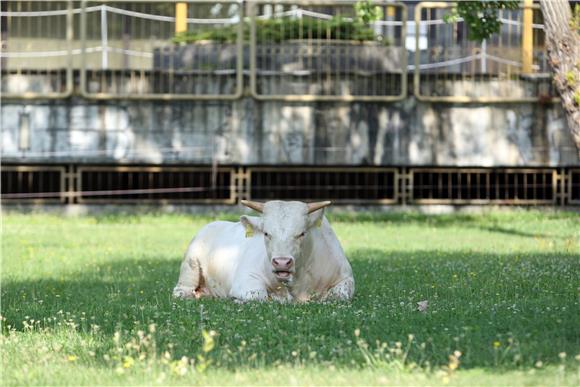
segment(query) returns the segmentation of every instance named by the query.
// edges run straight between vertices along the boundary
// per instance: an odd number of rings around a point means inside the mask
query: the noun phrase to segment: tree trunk
[[[562,104],[566,114],[569,128],[580,153],[580,107],[574,97],[575,92],[580,93],[580,36],[571,26],[572,14],[569,2],[565,0],[540,0],[540,5],[544,18],[545,31],[549,60],[554,72],[554,82],[560,96]]]

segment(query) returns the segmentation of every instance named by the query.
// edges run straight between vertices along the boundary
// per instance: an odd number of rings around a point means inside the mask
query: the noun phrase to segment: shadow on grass
[[[246,360],[227,354],[236,351],[244,340],[247,357],[253,354],[265,365],[276,363],[293,364],[297,361],[326,363],[357,367],[364,362],[354,331],[359,328],[361,337],[374,347],[376,342],[386,343],[394,349],[398,342],[409,346],[407,361],[437,365],[446,364],[454,349],[462,352],[462,368],[503,365],[506,369],[532,365],[537,361],[557,363],[559,352],[575,353],[580,343],[580,330],[577,324],[577,284],[575,277],[580,269],[578,256],[573,254],[474,254],[434,251],[384,253],[380,250],[362,249],[350,253],[357,285],[357,294],[352,303],[314,303],[302,304],[252,303],[240,305],[228,300],[179,301],[170,296],[179,272],[179,260],[119,260],[56,279],[25,281],[3,281],[2,291],[4,334],[8,325],[19,331],[23,330],[23,321],[33,318],[47,328],[57,328],[58,322],[75,321],[80,331],[91,332],[91,324],[98,324],[103,339],[102,354],[111,349],[113,333],[119,330],[131,335],[153,323],[157,326],[157,352],[172,348],[175,357],[191,356],[201,344],[201,329],[213,329],[219,333],[216,349],[212,353],[216,365],[234,369]],[[429,307],[425,313],[417,311],[417,302],[427,300]],[[408,334],[414,335],[413,342],[408,342]]]
[[[406,212],[362,211],[350,211],[340,208],[335,208],[327,214],[331,222],[352,223],[382,223],[405,226],[414,224],[440,228],[461,228],[477,230],[526,238],[539,238],[566,239],[566,236],[558,233],[532,232],[522,230],[517,227],[504,227],[503,224],[511,224],[515,222],[524,226],[527,219],[537,223],[538,218],[545,220],[555,219],[560,220],[568,219],[577,222],[580,228],[580,219],[577,212],[528,209],[520,209],[508,212],[496,211],[471,214],[463,213],[439,214],[427,214],[411,210]],[[94,219],[95,223],[110,224],[136,224],[149,222],[151,218],[179,219],[199,223],[205,223],[216,220],[238,221],[240,216],[245,213],[242,208],[228,207],[205,210],[200,210],[189,214],[179,207],[173,212],[155,207],[126,206],[96,207],[89,207],[89,211],[85,217]]]
[[[397,225],[421,224],[439,228],[454,227],[459,227],[515,236],[526,238],[546,238],[565,239],[556,233],[552,235],[538,232],[529,232],[512,228],[503,227],[502,223],[513,223],[514,218],[525,222],[526,218],[541,217],[545,219],[553,218],[560,220],[564,218],[577,219],[578,213],[559,212],[555,214],[533,210],[523,210],[505,213],[497,212],[474,214],[463,214],[459,213],[447,214],[427,214],[416,212],[350,212],[339,209],[329,213],[328,216],[331,222],[356,223],[370,222],[375,223],[379,222]],[[90,214],[98,223],[115,223],[128,224],[141,223],[145,217],[154,216],[167,216],[204,222],[216,220],[224,220],[236,222],[244,212],[235,210],[229,211],[209,211],[202,213],[192,214],[178,213],[170,214],[152,211],[144,213],[139,211],[110,213],[108,212]]]
[[[345,212],[340,212],[329,214],[330,221],[341,222],[370,222],[374,223],[379,222],[396,225],[408,225],[413,224],[426,225],[439,228],[457,227],[485,231],[492,233],[504,234],[526,238],[549,238],[564,239],[564,237],[555,233],[551,235],[545,233],[524,231],[513,228],[502,227],[502,223],[513,223],[514,219],[525,222],[526,218],[541,217],[545,219],[549,219],[553,218],[561,220],[565,218],[573,220],[578,220],[578,214],[570,212],[559,212],[555,215],[548,212],[544,213],[536,210],[531,210],[527,211],[521,210],[507,213],[497,212],[474,214],[462,214],[458,213],[448,214],[426,214],[415,212],[402,212],[386,213],[378,212],[374,213],[370,212],[355,212],[351,213]]]

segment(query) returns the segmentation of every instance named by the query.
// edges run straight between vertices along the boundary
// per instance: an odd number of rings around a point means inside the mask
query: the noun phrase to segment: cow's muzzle
[[[291,279],[293,273],[294,259],[291,257],[276,257],[271,260],[273,271],[278,280],[287,281]]]

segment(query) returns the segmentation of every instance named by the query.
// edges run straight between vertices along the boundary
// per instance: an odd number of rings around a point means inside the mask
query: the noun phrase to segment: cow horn
[[[253,201],[245,200],[241,200],[241,204],[242,204],[260,213],[263,213],[264,203],[257,202]]]
[[[327,206],[328,206],[333,202],[329,201],[324,201],[322,202],[308,203],[308,214],[309,214]]]

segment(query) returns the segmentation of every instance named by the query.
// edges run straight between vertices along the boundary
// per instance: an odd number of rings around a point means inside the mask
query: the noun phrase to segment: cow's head
[[[263,217],[255,217],[243,216],[239,219],[246,228],[247,232],[263,234],[268,257],[274,274],[279,281],[291,282],[301,262],[301,258],[306,247],[310,249],[311,245],[305,246],[304,242],[308,237],[311,229],[319,225],[323,219],[323,208],[331,204],[330,201],[313,203],[274,201],[264,203],[242,200],[242,204],[261,213]]]

